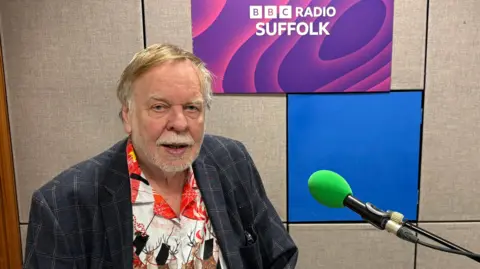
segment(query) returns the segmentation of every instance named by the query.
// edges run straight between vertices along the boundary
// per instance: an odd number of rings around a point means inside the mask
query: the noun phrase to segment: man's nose
[[[186,130],[188,126],[188,123],[184,113],[183,107],[172,107],[171,112],[170,110],[169,120],[167,124],[167,129],[170,131],[182,132]]]

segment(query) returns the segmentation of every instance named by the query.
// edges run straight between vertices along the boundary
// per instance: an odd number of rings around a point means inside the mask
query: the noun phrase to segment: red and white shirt
[[[140,268],[144,269],[155,268],[183,269],[190,268],[198,268],[227,269],[223,258],[196,181],[191,167],[189,171],[187,180],[182,193],[180,215],[178,216],[163,198],[153,190],[146,180],[139,166],[131,141],[129,139],[126,151],[131,187],[131,199],[133,207],[133,240],[134,244],[133,255],[133,268]]]

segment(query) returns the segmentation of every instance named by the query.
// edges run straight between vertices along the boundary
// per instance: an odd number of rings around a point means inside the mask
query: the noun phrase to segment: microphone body
[[[370,203],[364,203],[349,194],[344,200],[343,203],[345,206],[358,214],[365,220],[375,227],[381,230],[386,230],[400,238],[411,242],[416,243],[418,239],[414,233],[410,229],[404,225],[402,221],[403,217],[400,213],[388,211],[386,212],[379,209]]]
[[[365,220],[380,230],[384,230],[388,221],[390,220],[390,214],[379,209],[369,203],[364,203],[359,200],[351,195],[348,195],[343,202],[344,206],[345,206],[358,214]]]

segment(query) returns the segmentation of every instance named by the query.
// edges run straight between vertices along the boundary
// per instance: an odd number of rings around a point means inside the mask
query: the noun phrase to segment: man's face
[[[204,110],[204,102],[197,69],[189,60],[179,62],[170,62],[154,67],[137,79],[132,86],[133,91],[130,109],[124,107],[123,114],[125,131],[131,135],[135,151],[141,162],[152,168],[159,168],[165,172],[179,172],[188,168],[198,155],[203,140],[205,115]]]

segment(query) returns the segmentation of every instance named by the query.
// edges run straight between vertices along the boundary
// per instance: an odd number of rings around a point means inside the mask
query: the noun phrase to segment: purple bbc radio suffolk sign
[[[215,75],[214,93],[303,93],[326,92],[386,92],[390,90],[393,28],[393,0],[339,0],[323,1],[293,0],[192,0],[192,8],[193,52],[207,63],[208,67]]]

